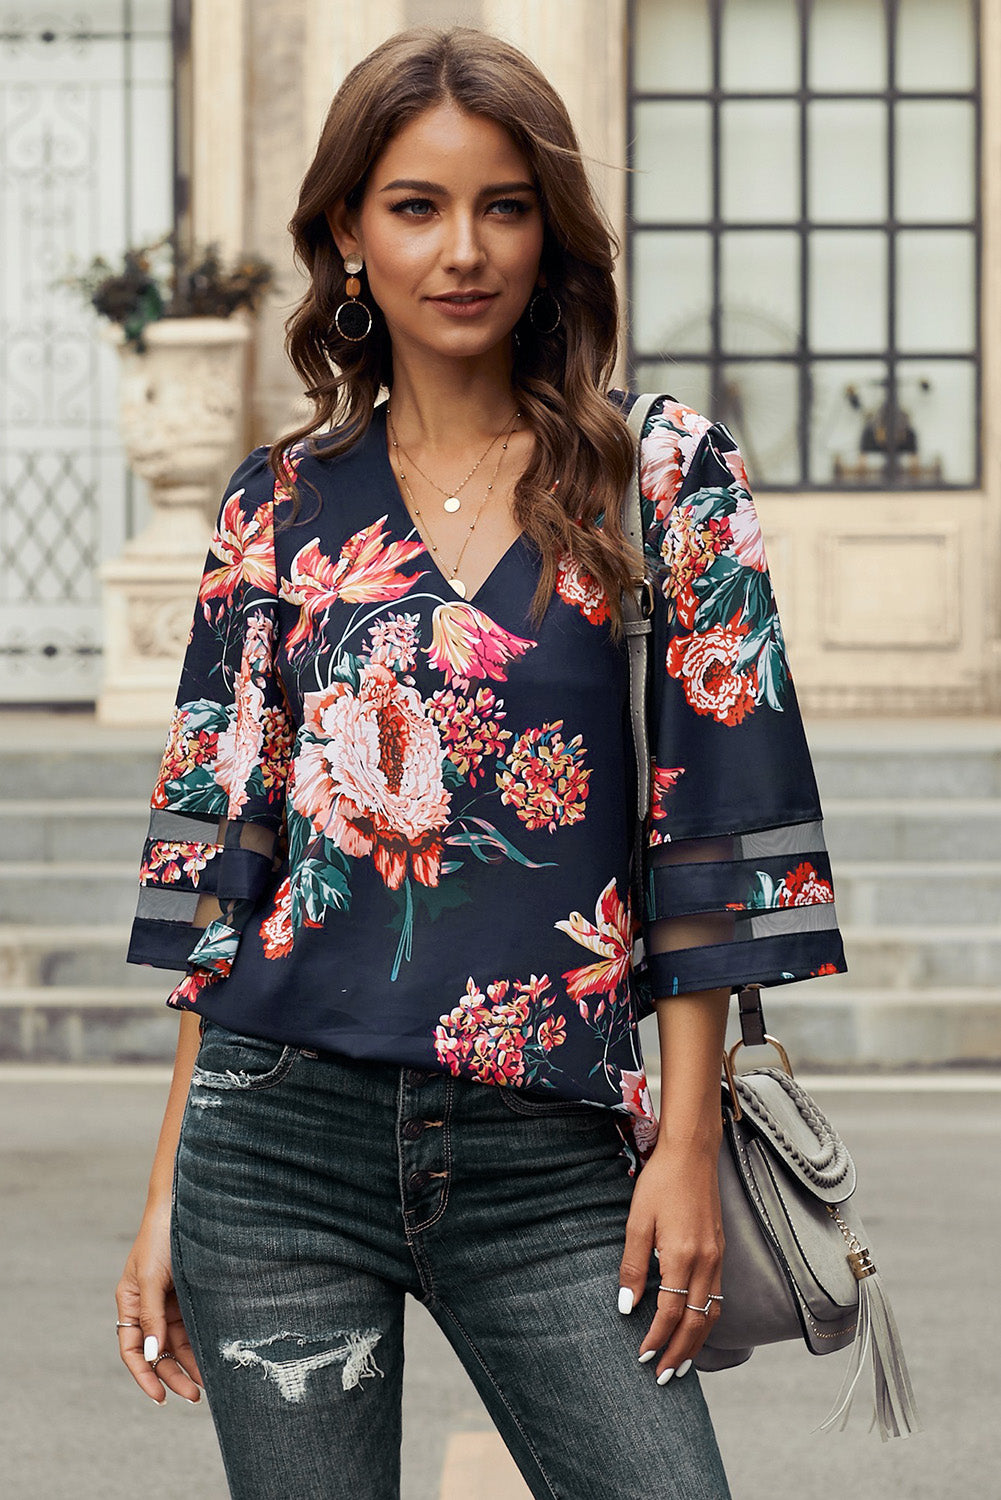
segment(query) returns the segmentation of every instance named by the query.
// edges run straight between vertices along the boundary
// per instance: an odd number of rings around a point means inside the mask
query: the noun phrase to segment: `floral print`
[[[843,969],[828,863],[818,834],[785,844],[796,856],[725,859],[648,869],[639,915],[630,858],[634,821],[625,647],[612,634],[608,598],[572,556],[561,559],[551,602],[537,624],[528,615],[541,564],[531,547],[513,547],[471,600],[457,598],[430,559],[408,513],[390,465],[383,407],[356,444],[330,461],[300,442],[285,455],[285,469],[321,495],[308,533],[287,524],[291,495],[258,448],[241,463],[227,488],[203,574],[175,710],[155,787],[129,958],[186,971],[167,1001],[230,1025],[304,1045],[446,1069],[457,1077],[602,1105],[612,1111],[632,1171],[647,1158],[658,1133],[637,1028],[657,998],[746,980],[775,983]],[[820,814],[746,474],[727,429],[664,397],[647,418],[640,463],[648,569],[655,582],[649,701],[651,804],[642,835],[651,847],[675,841],[682,856],[700,840],[819,824]],[[648,942],[652,923],[686,910],[729,914],[735,941],[666,952]],[[757,933],[751,913],[782,908],[782,932]],[[199,902],[210,893],[220,914],[202,929]],[[833,925],[806,921],[822,905]]]
[[[569,826],[584,819],[590,772],[583,764],[584,754],[580,734],[565,743],[562,737],[563,720],[524,731],[514,742],[497,773],[497,784],[501,789],[501,801],[513,807],[518,817],[531,829],[545,828],[552,834],[558,826]]]

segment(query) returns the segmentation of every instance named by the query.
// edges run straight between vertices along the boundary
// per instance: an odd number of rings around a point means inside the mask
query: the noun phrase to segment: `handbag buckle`
[[[728,1051],[724,1051],[722,1061],[724,1075],[732,1102],[734,1122],[743,1118],[736,1087],[736,1074],[734,1060],[739,1049],[745,1045],[742,1039],[738,1039]],[[777,1050],[783,1068],[790,1078],[794,1077],[792,1066],[785,1048],[778,1039],[766,1033],[764,1038],[765,1044],[771,1045]]]

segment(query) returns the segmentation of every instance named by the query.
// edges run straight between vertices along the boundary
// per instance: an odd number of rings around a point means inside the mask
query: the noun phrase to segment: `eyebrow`
[[[380,192],[404,189],[442,196],[448,196],[448,190],[443,185],[424,180],[412,179],[395,179],[380,190]],[[480,190],[479,196],[489,196],[497,194],[515,192],[535,192],[534,184],[526,181],[512,181],[487,186]]]

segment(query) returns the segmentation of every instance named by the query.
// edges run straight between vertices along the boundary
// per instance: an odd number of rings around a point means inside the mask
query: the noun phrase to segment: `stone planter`
[[[244,355],[251,325],[237,314],[230,318],[164,319],[146,326],[147,351],[140,354],[126,344],[122,328],[112,324],[101,325],[101,334],[118,349],[121,361],[120,422],[128,463],[148,483],[151,512],[147,526],[127,543],[121,555],[103,565],[105,674],[97,711],[101,723],[168,727],[198,585],[221,496],[218,492],[220,469],[235,442],[242,408]]]

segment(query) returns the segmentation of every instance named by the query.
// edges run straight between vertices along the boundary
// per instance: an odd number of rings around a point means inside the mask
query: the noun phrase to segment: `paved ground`
[[[848,1435],[811,1435],[839,1384],[842,1358],[813,1359],[801,1348],[762,1350],[742,1369],[703,1378],[737,1500],[833,1500],[949,1500],[998,1494],[997,1419],[999,1308],[996,1247],[1001,1234],[998,1156],[1001,1133],[1001,1085],[960,1079],[950,1088],[844,1089],[832,1081],[813,1085],[853,1148],[865,1189],[860,1203],[893,1294],[927,1431],[906,1443],[881,1445],[858,1415]],[[115,1355],[113,1288],[135,1228],[165,1089],[164,1081],[138,1081],[126,1072],[72,1081],[0,1068],[0,1311],[5,1340],[0,1466],[2,1493],[13,1500],[120,1500],[146,1492],[162,1500],[226,1500],[208,1411],[173,1400],[161,1411],[132,1388]],[[410,1303],[404,1459],[404,1500],[524,1500],[526,1494],[456,1358],[421,1306]]]

